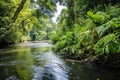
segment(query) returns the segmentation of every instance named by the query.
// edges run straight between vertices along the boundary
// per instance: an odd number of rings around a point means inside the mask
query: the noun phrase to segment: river
[[[12,46],[6,48],[0,49],[0,80],[120,80],[120,75],[117,73],[113,71],[108,70],[99,68],[93,68],[87,67],[79,63],[69,62],[64,60],[61,56],[57,55],[53,52],[51,48],[54,45],[49,44],[46,42],[40,42],[42,43],[36,42],[29,42],[27,43],[23,43]]]

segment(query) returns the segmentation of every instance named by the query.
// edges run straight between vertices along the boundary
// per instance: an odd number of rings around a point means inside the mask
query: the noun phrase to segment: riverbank
[[[49,40],[43,40],[39,41],[27,41],[16,43],[11,43],[1,42],[0,45],[0,49],[1,49],[14,45],[19,44],[30,43],[30,42],[35,43],[49,43],[51,41]]]
[[[67,58],[69,57],[67,56],[68,57],[64,56],[66,61],[78,63],[85,65],[88,67],[93,67],[94,68],[98,67],[105,68],[112,70],[114,70],[120,72],[120,61],[119,57],[120,59],[120,54],[116,55],[113,55],[109,56],[107,60],[106,61],[102,60],[97,60],[97,57],[96,56],[92,56],[87,58],[82,59],[78,59],[76,57],[76,59],[71,57]]]
[[[98,67],[94,68],[95,67],[89,67],[82,64],[78,61],[65,59],[60,55],[55,54],[52,50],[51,47],[52,44],[46,43],[36,43],[33,42],[29,43],[25,43],[21,45],[17,45],[11,46],[9,49],[3,48],[6,49],[5,51],[1,52],[0,57],[0,80],[5,80],[9,79],[14,80],[20,79],[21,80],[34,80],[32,79],[39,80],[116,80],[120,77],[118,72],[110,70],[103,68]],[[6,53],[8,54],[3,54]]]

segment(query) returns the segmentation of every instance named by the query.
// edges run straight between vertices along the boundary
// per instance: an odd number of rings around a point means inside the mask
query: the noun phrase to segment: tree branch
[[[23,8],[25,4],[27,1],[28,0],[22,0],[21,2],[14,15],[12,18],[13,22],[15,22],[18,17],[20,12]]]

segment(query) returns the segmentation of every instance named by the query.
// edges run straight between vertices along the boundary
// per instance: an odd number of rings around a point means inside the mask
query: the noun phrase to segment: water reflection
[[[34,76],[34,79],[33,80],[39,79],[42,80],[68,80],[67,70],[64,64],[64,61],[60,59],[60,58],[53,54],[51,53],[53,52],[47,52],[41,56],[39,55],[37,55],[35,59],[39,62],[39,61],[43,61],[45,64],[44,63],[44,68],[42,68],[38,67],[35,71],[39,70],[42,71],[37,73],[37,71]],[[42,73],[42,77],[41,75]],[[43,57],[45,58],[42,58]]]
[[[28,43],[24,44],[18,44],[18,45],[8,49],[7,48],[5,49],[0,50],[0,80],[119,80],[120,78],[120,72],[118,73],[110,71],[108,71],[104,69],[99,69],[89,68],[82,65],[78,63],[67,62],[62,59],[57,55],[53,54],[53,53],[51,50],[52,45],[51,45],[47,43]]]
[[[21,47],[17,53],[16,59],[20,62],[16,63],[16,67],[15,65],[16,69],[17,74],[18,73],[20,79],[23,80],[30,80],[32,77],[31,70],[32,69],[28,68],[34,64],[33,59],[31,53],[31,49],[29,48]]]
[[[51,52],[51,48],[49,47],[53,46],[48,44],[48,43],[28,43],[26,44],[20,44],[15,47],[14,48],[2,51],[1,50],[2,54],[1,52],[0,57],[1,55],[0,60],[0,80],[68,80],[68,70],[67,70],[63,60],[61,59],[57,56]],[[43,47],[40,46],[44,45],[43,46]]]

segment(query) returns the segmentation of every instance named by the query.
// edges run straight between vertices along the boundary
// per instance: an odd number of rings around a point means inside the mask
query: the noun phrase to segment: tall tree
[[[20,12],[23,8],[25,4],[27,1],[28,0],[22,0],[20,4],[15,12],[13,17],[12,18],[12,19],[14,23],[18,17]]]

